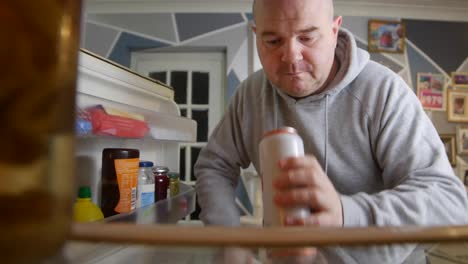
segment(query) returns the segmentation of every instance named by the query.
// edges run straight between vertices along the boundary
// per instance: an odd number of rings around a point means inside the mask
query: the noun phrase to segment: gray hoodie
[[[316,157],[341,196],[345,227],[370,226],[435,225],[465,224],[468,218],[468,205],[466,192],[461,182],[454,174],[439,136],[414,93],[400,77],[385,67],[370,60],[367,52],[356,47],[354,39],[346,30],[340,30],[336,54],[341,66],[334,81],[322,93],[295,100],[271,85],[262,69],[243,81],[232,99],[226,113],[212,134],[206,147],[201,151],[195,167],[195,174],[197,178],[196,189],[201,209],[201,219],[207,224],[236,226],[240,223],[239,214],[234,201],[234,190],[239,178],[240,167],[247,168],[251,162],[259,172],[259,156],[258,145],[263,134],[272,129],[283,126],[295,127],[304,142],[305,152]]]

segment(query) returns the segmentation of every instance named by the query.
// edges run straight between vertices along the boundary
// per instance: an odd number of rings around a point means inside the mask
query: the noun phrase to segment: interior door
[[[224,108],[224,87],[225,65],[223,53],[180,53],[176,52],[162,53],[134,52],[132,55],[132,69],[141,74],[160,81],[174,88],[175,96],[174,100],[180,108],[181,115],[197,121],[197,143],[185,143],[180,145],[180,165],[179,165],[181,180],[189,184],[195,184],[195,178],[193,172],[193,167],[200,151],[202,147],[206,145],[209,136],[219,121],[222,116]],[[190,219],[198,220],[199,208],[197,204],[197,210],[191,215]]]

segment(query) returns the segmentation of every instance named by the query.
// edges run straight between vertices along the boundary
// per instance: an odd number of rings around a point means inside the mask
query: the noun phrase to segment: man
[[[467,223],[467,197],[461,181],[454,175],[438,133],[428,119],[415,95],[402,79],[385,67],[369,60],[369,53],[356,47],[352,34],[341,28],[342,18],[333,16],[333,4],[331,0],[258,0],[253,4],[258,53],[263,67],[242,83],[234,96],[224,117],[213,132],[207,145],[201,152],[195,168],[197,196],[201,209],[201,218],[205,224],[239,226],[239,214],[234,201],[234,190],[238,180],[240,167],[246,168],[251,162],[259,171],[259,156],[258,145],[264,132],[284,126],[294,126],[304,141],[306,156],[301,158],[291,158],[281,161],[278,168],[284,174],[273,184],[276,188],[275,203],[279,207],[306,206],[311,208],[311,216],[306,219],[287,219],[287,225],[300,224],[322,226],[356,227],[361,226],[440,225]]]

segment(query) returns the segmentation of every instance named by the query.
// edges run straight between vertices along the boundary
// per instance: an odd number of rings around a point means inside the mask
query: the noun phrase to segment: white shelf
[[[143,115],[150,129],[147,138],[158,140],[168,140],[182,142],[195,142],[197,125],[195,121],[187,118],[181,117],[179,108],[173,100],[174,93],[171,88],[152,80],[139,75],[125,68],[83,50],[80,53],[79,70],[77,90],[77,107],[81,109],[97,105],[101,105],[118,109],[132,113]]]

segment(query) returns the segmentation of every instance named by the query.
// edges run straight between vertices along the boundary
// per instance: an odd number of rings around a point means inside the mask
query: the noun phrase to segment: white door
[[[197,122],[197,143],[188,143],[180,145],[180,174],[183,181],[189,184],[195,184],[195,179],[193,173],[193,167],[200,151],[202,147],[206,145],[209,136],[221,118],[224,110],[225,70],[224,53],[180,53],[176,52],[164,53],[132,52],[132,57],[131,68],[140,74],[160,81],[174,88],[174,99],[180,108],[182,116],[193,119]],[[198,219],[199,208],[197,203],[197,210],[191,216],[192,219]]]

